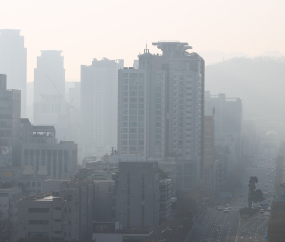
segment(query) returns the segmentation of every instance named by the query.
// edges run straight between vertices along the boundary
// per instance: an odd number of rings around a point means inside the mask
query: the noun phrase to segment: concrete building
[[[159,181],[159,185],[160,197],[159,202],[160,200],[160,208],[159,212],[160,222],[161,222],[167,219],[171,214],[171,204],[172,190],[171,192],[172,187],[172,183],[171,179],[164,179]]]
[[[2,187],[4,186],[0,186],[0,215],[1,229],[0,234],[1,232],[1,238],[6,237],[2,235],[5,233],[7,234],[7,239],[12,242],[16,241],[19,237],[18,230],[18,202],[22,197],[22,189],[17,187],[5,188]],[[6,231],[2,231],[6,229],[8,230]]]
[[[204,154],[203,159],[204,157],[203,162],[201,166],[201,176],[206,182],[206,183],[210,184],[212,179],[214,161],[215,159],[215,131],[214,129],[215,125],[214,114],[211,116],[205,116],[204,119],[204,151],[203,149]]]
[[[93,185],[92,181],[81,181],[73,180],[71,181],[61,182],[59,190],[47,193],[42,193],[35,196],[24,198],[19,201],[19,217],[20,225],[19,232],[21,237],[30,236],[36,236],[38,235],[51,238],[52,237],[58,237],[70,241],[77,240],[86,241],[91,239],[92,235],[93,198]]]
[[[143,154],[147,157],[165,158],[166,157],[174,157],[177,164],[177,188],[181,190],[189,189],[195,185],[200,176],[200,167],[202,159],[203,141],[204,95],[204,59],[195,53],[189,53],[185,50],[192,49],[187,43],[175,42],[159,42],[152,44],[162,51],[162,55],[154,54],[150,54],[148,49],[144,50],[144,54],[139,55],[139,69],[129,68],[125,68],[119,71],[118,123],[118,150],[120,154]]]
[[[22,123],[22,136],[21,157],[22,167],[24,167],[23,175],[30,177],[51,177],[59,179],[71,179],[77,170],[77,152],[78,148],[76,144],[72,141],[61,141],[58,143],[55,137],[55,128],[52,126],[34,126],[30,124],[29,120],[23,118]]]
[[[19,224],[19,228],[18,232],[20,237],[35,236],[62,238],[69,241],[80,239],[80,221],[79,219],[80,215],[79,202],[80,192],[78,188],[67,188],[61,190],[29,197],[21,199],[18,204]]]
[[[6,75],[0,73],[0,150],[1,148],[0,157],[0,167],[20,166],[20,129],[21,107],[21,91],[17,90],[11,90],[7,89]]]
[[[105,58],[101,60],[93,59],[91,66],[81,66],[81,96],[82,126],[82,130],[83,136],[82,141],[85,147],[89,147],[89,150],[94,150],[96,155],[98,153],[101,155],[106,153],[104,149],[109,148],[108,153],[111,147],[117,147],[117,118],[118,76],[118,69],[123,68],[124,62],[123,60],[110,60]]]
[[[119,171],[118,175],[115,179],[115,193],[114,197],[116,201],[115,221],[119,221],[125,228],[140,227],[146,227],[151,226],[155,231],[159,223],[159,200],[160,196],[159,189],[159,180],[158,165],[157,161],[153,161],[135,162],[128,161],[119,163]]]
[[[153,232],[152,227],[137,228],[125,229],[127,228],[122,228],[122,224],[118,222],[94,222],[93,225],[93,229],[92,240],[96,240],[96,242],[124,242],[129,241],[133,242],[148,241],[152,238],[153,234]]]
[[[94,185],[94,195],[93,202],[94,200],[93,215],[93,220],[99,222],[109,222],[114,220],[115,216],[113,212],[114,201],[113,194],[114,196],[115,182],[112,180],[95,180],[93,181]]]
[[[86,241],[91,240],[92,234],[93,209],[94,190],[94,186],[92,181],[90,180],[75,180],[75,179],[68,182],[64,182],[60,184],[61,188],[60,192],[61,190],[65,191],[67,189],[78,189],[79,192],[78,197],[78,207],[79,217],[78,215],[79,223],[79,236],[80,240],[84,240]]]
[[[205,94],[205,115],[212,115],[212,110],[215,109],[215,137],[216,143],[221,144],[224,140],[225,145],[229,144],[225,141],[231,136],[230,139],[235,142],[235,147],[232,147],[233,152],[235,153],[235,157],[233,163],[228,167],[232,172],[234,169],[237,161],[241,158],[242,152],[242,124],[243,120],[242,111],[242,102],[240,98],[226,98],[225,94],[212,95],[207,91]]]
[[[0,73],[6,74],[8,79],[7,88],[12,89],[21,90],[21,117],[26,117],[26,101],[27,97],[26,93],[27,77],[27,50],[24,46],[24,36],[20,36],[20,30],[12,29],[2,29],[0,32]]]

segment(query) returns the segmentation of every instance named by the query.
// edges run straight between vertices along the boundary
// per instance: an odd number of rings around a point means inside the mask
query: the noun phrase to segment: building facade
[[[20,130],[21,108],[21,91],[17,90],[13,90],[7,89],[6,75],[0,73],[0,150],[1,148],[0,157],[0,167],[20,166],[20,152],[18,152],[20,149]]]
[[[77,154],[78,146],[72,141],[62,141],[58,142],[55,136],[56,129],[52,126],[32,126],[26,118],[22,123],[21,127],[22,133],[21,160],[22,166],[24,169],[23,175],[30,177],[38,177],[36,176],[45,177],[51,177],[59,179],[70,179],[74,175],[77,170]]]
[[[162,51],[162,55],[154,54],[150,54],[148,49],[144,50],[144,54],[139,55],[139,69],[128,68],[119,71],[118,124],[118,151],[122,154],[143,154],[147,157],[165,158],[166,157],[175,157],[177,165],[177,189],[189,189],[195,185],[200,176],[200,167],[203,157],[203,130],[204,108],[204,59],[195,53],[189,53],[185,50],[192,49],[187,43],[175,42],[159,42],[152,44]]]
[[[18,202],[22,197],[22,189],[17,187],[5,188],[1,187],[0,190],[0,215],[1,229],[0,233],[1,237],[0,238],[5,238],[5,236],[7,236],[6,238],[13,242],[17,240],[19,238],[18,229],[19,224],[18,221]]]
[[[118,86],[118,69],[123,68],[124,62],[123,60],[115,60],[103,59],[99,61],[94,59],[91,66],[81,66],[81,85],[80,89],[81,95],[82,129],[83,136],[82,141],[85,147],[94,147],[98,153],[105,154],[106,147],[117,147],[117,108]]]
[[[35,236],[41,236],[51,238],[51,237],[58,238],[63,238],[69,241],[80,239],[79,202],[79,189],[70,188],[72,189],[62,189],[60,192],[56,191],[49,193],[42,194],[21,199],[18,204],[19,222],[19,230],[18,230],[20,237]]]
[[[115,204],[116,211],[114,211],[116,221],[119,221],[125,228],[140,227],[146,227],[150,226],[155,230],[159,224],[159,180],[158,165],[157,161],[133,162],[129,161],[119,163],[119,173],[115,180],[115,193],[114,197],[116,200],[116,206]]]
[[[20,36],[20,30],[10,29],[4,29],[0,31],[0,73],[6,74],[8,79],[7,88],[12,89],[21,90],[21,117],[26,117],[26,102],[27,97],[26,93],[27,77],[27,50],[24,46],[24,36]]]

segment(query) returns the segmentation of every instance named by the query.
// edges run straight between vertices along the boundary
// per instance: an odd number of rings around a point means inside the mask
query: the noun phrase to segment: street
[[[239,209],[248,206],[247,196],[248,192],[248,181],[251,176],[257,176],[258,182],[256,185],[256,189],[261,189],[263,193],[269,195],[269,194],[274,195],[274,190],[275,170],[272,171],[272,167],[276,167],[273,162],[267,162],[256,162],[258,167],[247,167],[242,178],[242,187],[236,189],[229,204],[231,208],[229,212],[220,211],[209,208],[203,212],[203,213],[197,221],[191,231],[187,241],[196,242],[212,242],[216,241],[227,242],[233,242],[264,241],[264,236],[267,231],[267,225],[270,212],[266,211],[263,213],[259,213],[248,219],[241,219],[238,214]],[[266,198],[266,202],[270,204],[273,197],[271,196],[270,198]],[[221,204],[225,205],[222,200]],[[260,204],[252,204],[257,206]]]

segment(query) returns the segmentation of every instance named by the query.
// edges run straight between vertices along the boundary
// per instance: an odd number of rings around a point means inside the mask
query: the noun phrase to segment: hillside
[[[271,116],[281,116],[285,118],[285,113],[283,110],[285,106],[285,57],[259,57],[257,58],[236,58],[215,64],[206,66],[206,85],[205,90],[210,91],[211,94],[226,93],[226,97],[240,97],[243,101],[244,114],[245,118]]]

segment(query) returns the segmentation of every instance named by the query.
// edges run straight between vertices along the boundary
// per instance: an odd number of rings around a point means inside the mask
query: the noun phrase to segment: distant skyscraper
[[[34,101],[37,102],[42,100],[41,97],[48,95],[61,95],[64,100],[65,90],[65,78],[64,59],[61,55],[62,51],[52,50],[45,50],[41,52],[41,56],[37,57],[37,67],[34,71]]]
[[[186,43],[174,42],[159,42],[153,44],[163,51],[162,55],[150,54],[147,48],[143,54],[139,56],[139,69],[130,68],[126,68],[119,70],[118,125],[118,149],[120,154],[143,154],[147,157],[156,157],[160,158],[175,157],[177,164],[177,189],[187,189],[192,187],[200,177],[200,166],[202,158],[203,140],[204,96],[204,59],[195,53],[189,53],[185,50],[192,48]]]
[[[91,66],[81,66],[81,103],[82,119],[83,137],[82,141],[85,146],[91,146],[103,149],[108,146],[113,147],[117,147],[117,124],[118,80],[118,69],[123,68],[124,62],[123,60],[115,60],[103,59],[99,61],[94,59]]]
[[[39,125],[50,125],[55,126],[57,132],[57,136],[60,140],[64,140],[69,139],[68,130],[68,114],[69,110],[68,105],[65,100],[65,79],[64,58],[65,57],[61,56],[62,51],[50,50],[41,51],[41,56],[37,58],[37,67],[34,71],[34,97],[33,120],[34,124]]]
[[[20,30],[9,29],[0,30],[0,73],[7,74],[7,89],[15,89],[21,91],[21,116],[26,118],[26,95],[27,73],[27,50],[24,46],[24,36],[20,36]]]

